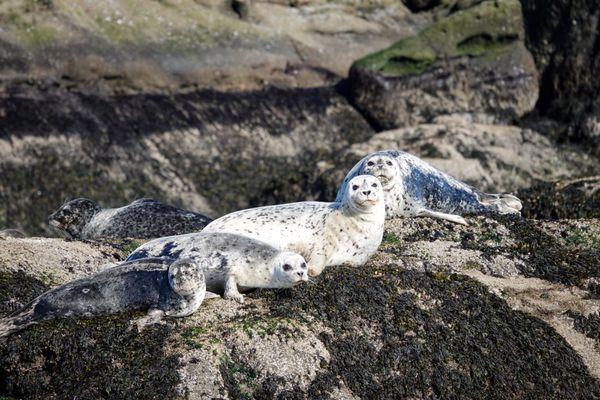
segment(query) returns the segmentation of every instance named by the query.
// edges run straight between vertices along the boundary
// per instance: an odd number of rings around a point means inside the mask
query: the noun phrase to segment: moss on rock
[[[64,398],[99,399],[132,398],[161,399],[177,397],[176,388],[179,382],[177,354],[167,354],[167,347],[170,328],[163,326],[153,326],[140,333],[129,329],[128,316],[119,315],[109,317],[69,319],[45,322],[14,335],[0,345],[0,395],[31,399]]]
[[[326,371],[320,373],[305,394],[296,393],[296,398],[328,398],[341,381],[357,396],[364,398],[449,398],[460,392],[462,398],[532,398],[543,399],[551,397],[590,398],[600,395],[600,386],[589,374],[580,358],[556,332],[542,321],[512,309],[501,299],[489,293],[486,287],[466,277],[454,275],[427,274],[414,271],[406,271],[392,265],[376,266],[361,269],[342,267],[326,270],[317,285],[272,294],[271,311],[274,315],[293,315],[303,312],[320,321],[331,329],[331,333],[322,333],[321,338],[331,355],[332,360]]]
[[[41,281],[28,275],[21,270],[16,272],[0,272],[0,317],[10,314],[37,296],[49,289],[48,285]]]
[[[493,57],[498,53],[511,48],[518,40],[523,38],[523,30],[520,3],[516,0],[489,0],[469,9],[457,12],[429,26],[417,35],[401,40],[388,48],[365,57],[355,62],[352,67],[368,69],[379,72],[386,76],[397,76],[420,73],[436,61],[460,56],[479,57]]]

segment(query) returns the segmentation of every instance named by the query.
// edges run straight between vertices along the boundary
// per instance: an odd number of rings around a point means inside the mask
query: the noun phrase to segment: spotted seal
[[[308,280],[306,260],[295,252],[281,251],[263,242],[247,237],[234,234],[202,232],[155,239],[144,244],[135,250],[128,256],[127,261],[131,261],[148,257],[159,257],[172,259],[189,258],[202,260],[205,265],[204,273],[206,280],[207,290],[212,293],[221,295],[225,298],[243,302],[243,296],[239,293],[255,288],[286,288],[294,286]]]
[[[383,192],[380,182],[372,176],[367,175],[354,177],[349,183],[349,189],[341,201],[332,203],[320,202],[303,202],[269,206],[238,211],[224,216],[212,222],[205,228],[203,232],[226,232],[240,234],[260,240],[280,249],[298,252],[305,257],[309,265],[309,275],[314,276],[319,275],[326,266],[340,265],[345,263],[356,266],[363,265],[377,249],[382,239],[385,217]]]
[[[405,152],[394,150],[386,150],[369,154],[359,161],[346,176],[337,194],[337,200],[344,198],[354,176],[366,174],[376,176],[381,182],[384,190],[386,210],[386,218],[403,217],[418,217],[422,216],[443,219],[459,224],[468,225],[466,221],[461,215],[472,214],[518,214],[522,208],[521,201],[515,196],[508,194],[487,194],[438,170],[419,158]]]
[[[140,322],[145,323],[149,321],[156,322],[163,316],[182,317],[192,314],[201,304],[205,296],[206,284],[202,268],[199,261],[188,259],[174,261],[169,259],[147,259],[126,263],[106,270],[89,277],[80,279],[64,284],[41,295],[27,305],[20,311],[0,321],[0,338],[42,321],[71,316],[92,316],[112,314],[125,311],[148,311],[148,316]]]
[[[153,238],[200,231],[212,220],[207,216],[168,205],[152,199],[139,199],[123,207],[111,209],[103,209],[95,201],[84,198],[79,198],[66,203],[51,215],[48,220],[49,224],[73,238],[90,240],[105,238],[115,239],[124,238]]]

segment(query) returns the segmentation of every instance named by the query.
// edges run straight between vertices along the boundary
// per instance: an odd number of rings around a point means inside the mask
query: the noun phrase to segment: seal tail
[[[509,194],[489,194],[481,192],[478,192],[479,201],[486,206],[494,208],[498,213],[503,214],[512,214],[519,213],[522,209],[522,203],[520,199],[513,195]]]
[[[33,315],[33,308],[29,308],[16,314],[0,320],[0,338],[6,337],[31,325],[37,323]]]

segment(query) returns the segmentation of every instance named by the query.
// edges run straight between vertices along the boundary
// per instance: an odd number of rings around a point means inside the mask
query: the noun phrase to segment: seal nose
[[[297,272],[297,275],[301,277],[302,278],[304,274],[303,272]]]
[[[368,196],[371,192],[370,190],[366,190],[362,192],[364,195]]]

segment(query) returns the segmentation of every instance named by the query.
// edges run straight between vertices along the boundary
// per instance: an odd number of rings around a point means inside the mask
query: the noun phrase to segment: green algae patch
[[[129,318],[135,315],[119,315],[105,317],[68,319],[45,322],[13,335],[0,345],[0,395],[31,399],[64,398],[93,398],[97,399],[122,398],[164,399],[176,397],[176,387],[180,380],[177,370],[179,363],[178,354],[167,354],[171,328],[162,325],[148,327],[141,333],[129,329]]]
[[[435,62],[450,58],[465,56],[472,57],[493,57],[511,49],[523,36],[522,20],[520,3],[516,0],[489,0],[471,8],[454,13],[429,26],[415,36],[401,40],[388,48],[365,57],[355,62],[353,67],[361,68],[379,72],[387,76],[398,76],[421,73]]]

